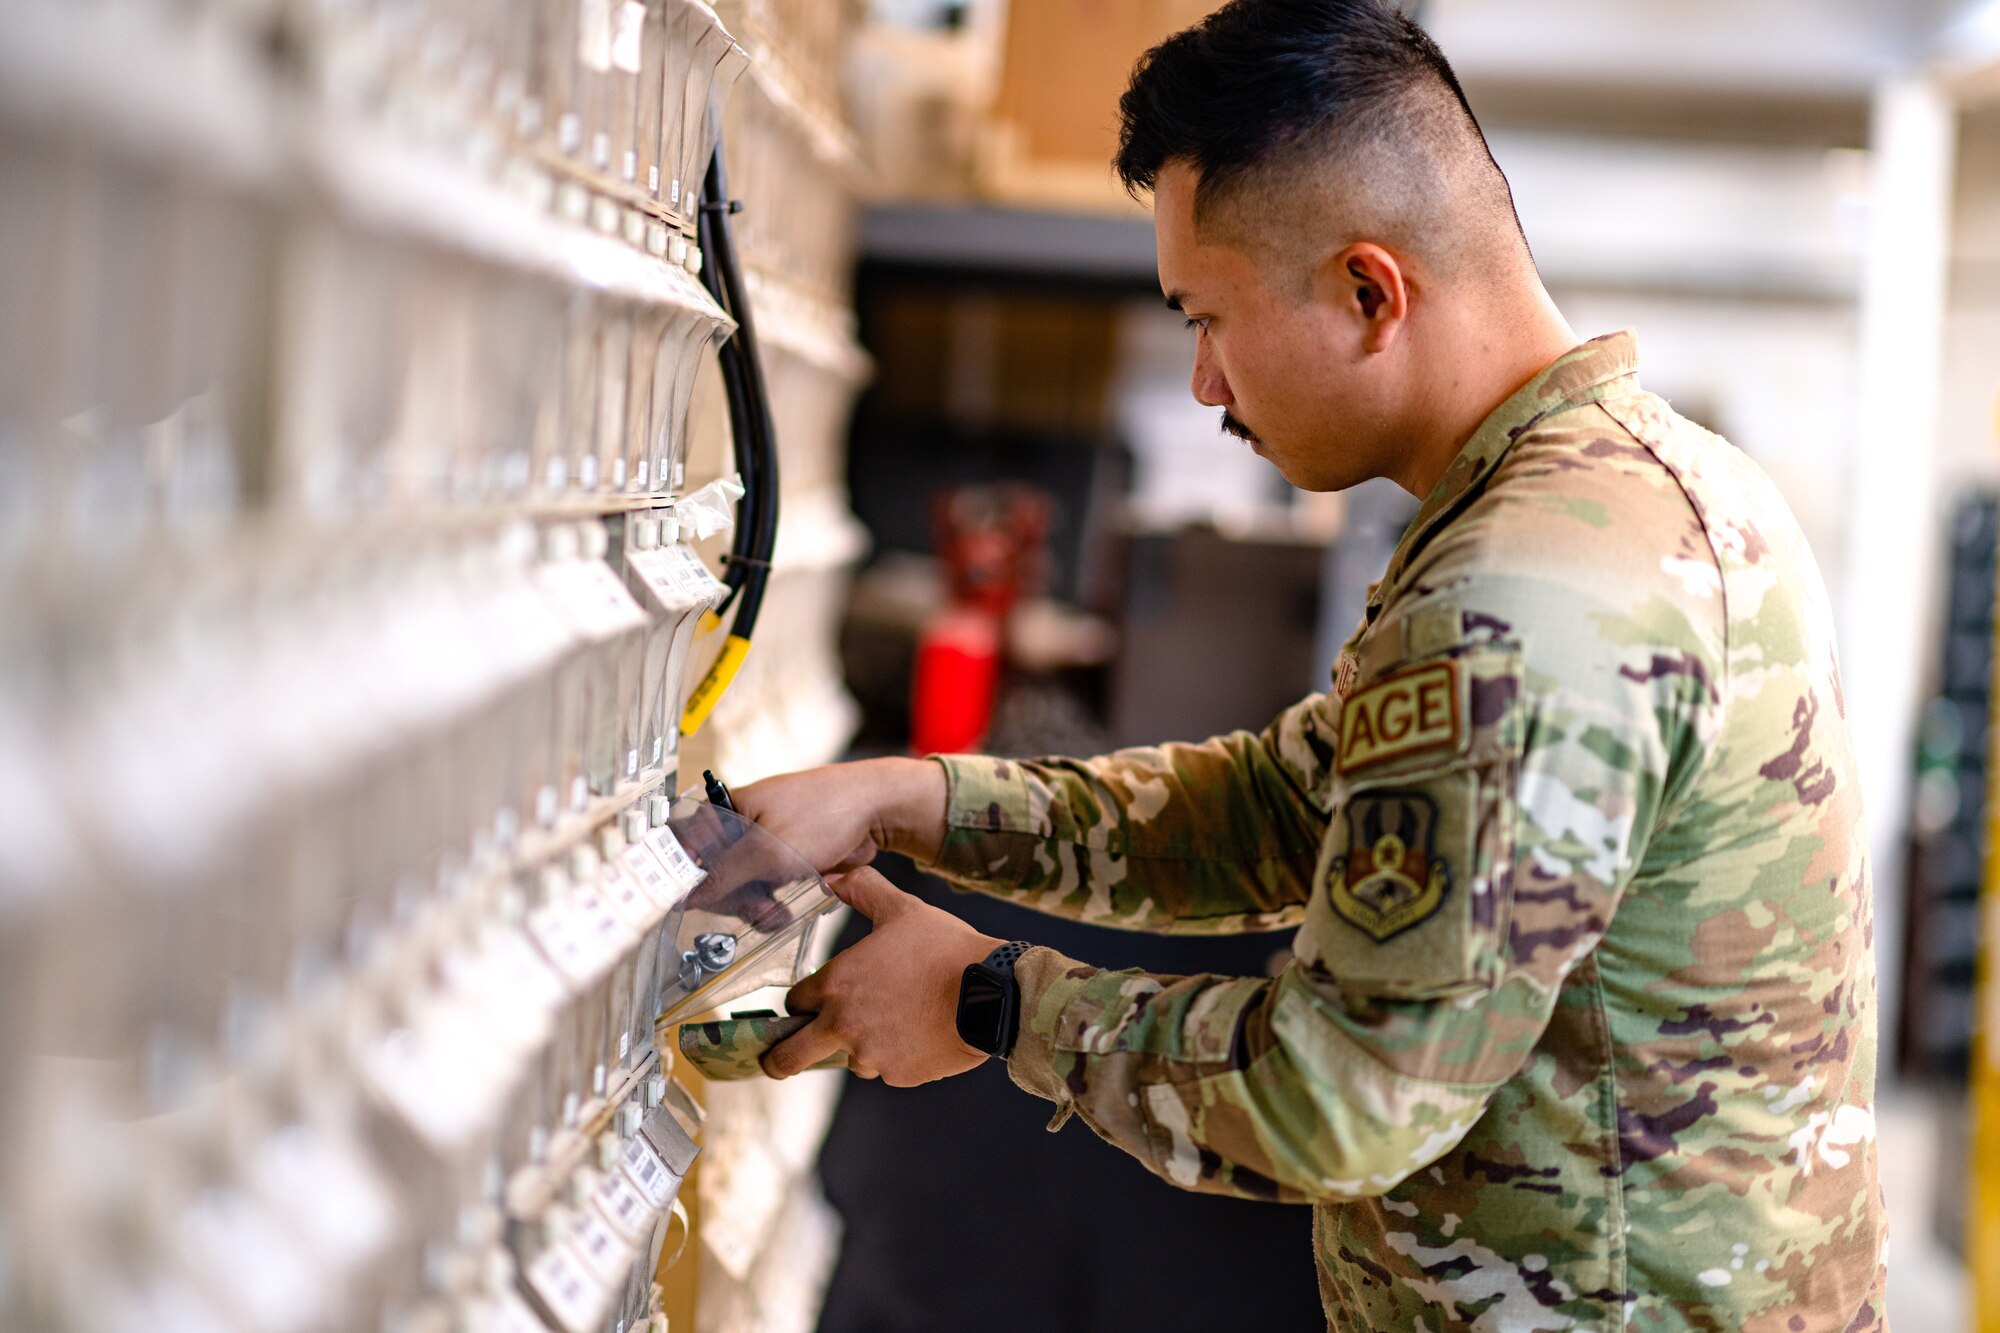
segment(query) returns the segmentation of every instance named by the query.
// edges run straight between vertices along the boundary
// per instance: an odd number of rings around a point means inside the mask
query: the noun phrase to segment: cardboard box
[[[1168,35],[1190,25],[1219,6],[1215,0],[1013,0],[1008,9],[1000,82],[980,166],[981,192],[1007,202],[1114,212],[1141,211],[1120,187],[1109,165],[1117,146],[1118,104],[1137,58]]]

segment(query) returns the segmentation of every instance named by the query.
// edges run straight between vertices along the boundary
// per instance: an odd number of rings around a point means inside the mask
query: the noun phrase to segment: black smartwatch
[[[957,1031],[962,1040],[977,1050],[1006,1058],[1011,1052],[1019,1027],[1020,991],[1014,975],[1015,962],[1033,946],[1029,942],[1017,941],[998,947],[981,962],[967,966],[962,975],[956,1018]]]

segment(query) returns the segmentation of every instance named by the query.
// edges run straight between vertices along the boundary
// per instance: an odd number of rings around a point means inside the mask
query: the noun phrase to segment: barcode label
[[[604,1213],[607,1219],[627,1240],[635,1244],[644,1239],[657,1211],[647,1198],[623,1171],[612,1171],[606,1176],[595,1197],[596,1204]]]
[[[569,1333],[593,1333],[608,1306],[610,1292],[590,1274],[568,1246],[554,1245],[545,1250],[528,1269],[528,1283]]]
[[[636,942],[636,934],[627,927],[596,885],[585,885],[576,896],[577,911],[594,938],[593,942],[602,967],[609,968]]]
[[[709,572],[693,549],[687,546],[675,546],[664,551],[665,561],[669,567],[669,576],[677,588],[685,595],[699,601],[712,601],[722,586]]]
[[[669,827],[663,825],[648,834],[647,842],[674,883],[677,890],[675,901],[683,897],[706,878],[707,872],[697,865],[682,846]]]
[[[659,859],[643,844],[633,843],[622,854],[621,863],[629,879],[636,883],[662,910],[670,909],[683,895],[667,874]]]
[[[671,1200],[676,1183],[650,1145],[643,1139],[635,1136],[627,1142],[621,1161],[622,1168],[655,1210],[662,1208]]]
[[[568,1241],[599,1281],[608,1286],[616,1286],[622,1283],[629,1271],[634,1254],[623,1238],[610,1225],[603,1215],[595,1209],[584,1209],[581,1214]]]
[[[606,866],[601,884],[606,901],[630,928],[637,931],[645,931],[663,915],[660,907],[624,870],[620,864]]]
[[[627,559],[661,604],[671,609],[684,610],[713,603],[722,593],[723,585],[710,574],[691,547],[677,545],[638,552]]]

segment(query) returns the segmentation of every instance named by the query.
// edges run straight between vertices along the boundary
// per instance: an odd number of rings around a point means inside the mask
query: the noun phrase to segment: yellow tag
[[[1457,661],[1447,660],[1386,678],[1348,696],[1342,712],[1338,771],[1344,773],[1429,750],[1457,750],[1464,735],[1457,684]]]

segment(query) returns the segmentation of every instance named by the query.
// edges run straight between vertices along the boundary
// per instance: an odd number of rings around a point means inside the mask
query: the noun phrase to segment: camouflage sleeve
[[[1299,924],[1316,853],[1326,826],[1324,791],[1333,753],[1334,717],[1326,695],[1312,695],[1287,710],[1262,733],[1237,732],[1199,743],[1128,749],[1092,759],[1002,760],[979,756],[940,756],[950,782],[946,837],[934,869],[948,879],[1059,916],[1117,927],[1176,933],[1226,933],[1276,929]]]
[[[1604,605],[1576,588],[1500,578],[1460,587],[1440,575],[1417,607],[1389,608],[1363,644],[1358,682],[1342,704],[1331,819],[1291,968],[1274,980],[1104,972],[1040,948],[1022,958],[1023,1030],[1009,1064],[1016,1083],[1085,1119],[1097,1133],[1180,1187],[1264,1198],[1334,1200],[1384,1193],[1455,1146],[1553,1023],[1576,1024],[1576,1041],[1591,1042],[1588,1015],[1557,1012],[1562,979],[1597,947],[1660,810],[1698,759],[1714,700],[1707,683],[1714,644],[1665,601],[1640,610]],[[1653,668],[1632,670],[1633,644],[1649,645]]]

